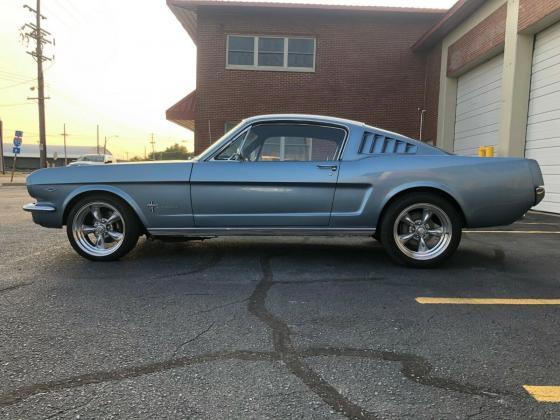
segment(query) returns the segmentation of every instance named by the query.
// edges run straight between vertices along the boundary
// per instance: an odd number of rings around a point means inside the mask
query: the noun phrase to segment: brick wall
[[[520,4],[518,28],[521,31],[525,30],[534,25],[548,18],[552,18],[552,20],[560,18],[560,0],[520,0]],[[538,29],[544,29],[543,27]]]
[[[440,83],[441,58],[442,48],[441,43],[434,47],[428,53],[426,59],[426,75],[425,84],[426,88],[425,93],[424,109],[426,109],[423,133],[423,140],[431,143],[435,145],[437,138],[438,111]]]
[[[329,115],[357,120],[415,137],[419,130],[419,108],[423,107],[426,98],[424,94],[426,63],[426,56],[412,52],[410,46],[435,23],[439,16],[418,14],[393,14],[371,15],[367,13],[296,10],[243,10],[222,7],[218,8],[198,8],[197,105],[195,127],[195,152],[200,152],[212,142],[223,134],[225,121],[237,121],[252,115],[271,113],[307,113]],[[312,36],[316,38],[316,71],[312,73],[230,70],[225,70],[226,38],[227,33],[263,35],[291,35]],[[434,108],[434,97],[425,103],[431,116],[437,114],[437,98]]]
[[[475,62],[482,57],[486,58],[490,56],[492,52],[502,48],[505,41],[505,31],[507,15],[507,4],[505,4],[472,29],[459,40],[449,47],[448,54],[448,63],[447,72],[449,76],[454,76],[470,64]]]

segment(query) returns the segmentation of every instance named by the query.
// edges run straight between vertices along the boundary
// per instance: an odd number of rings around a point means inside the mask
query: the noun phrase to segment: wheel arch
[[[93,185],[91,186],[83,186],[73,191],[65,200],[63,204],[63,213],[62,224],[66,226],[68,216],[74,204],[86,196],[100,193],[109,195],[120,200],[131,209],[136,216],[144,232],[147,224],[144,216],[135,200],[128,194],[126,192],[111,186],[103,186]]]
[[[423,192],[435,194],[449,201],[454,206],[461,218],[462,226],[466,226],[467,222],[465,214],[459,200],[448,190],[439,186],[427,185],[418,185],[416,186],[410,186],[398,189],[387,196],[385,201],[382,206],[382,208],[377,221],[376,232],[380,232],[380,229],[383,218],[389,206],[399,199],[409,194],[414,193]]]

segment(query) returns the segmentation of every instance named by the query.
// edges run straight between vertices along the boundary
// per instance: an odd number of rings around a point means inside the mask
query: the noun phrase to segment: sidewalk
[[[10,183],[11,176],[11,172],[7,171],[6,170],[6,174],[2,174],[0,171],[0,187],[11,186],[25,186],[25,184],[28,173],[20,172],[16,171],[14,175],[13,181],[14,182]]]

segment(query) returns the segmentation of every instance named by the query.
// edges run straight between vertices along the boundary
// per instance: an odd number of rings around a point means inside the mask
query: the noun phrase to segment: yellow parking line
[[[426,297],[418,297],[414,300],[421,304],[437,304],[460,305],[560,305],[560,299],[513,299],[491,298],[448,298]]]
[[[560,403],[560,386],[539,386],[523,385],[524,389],[535,399],[540,402],[551,402]]]

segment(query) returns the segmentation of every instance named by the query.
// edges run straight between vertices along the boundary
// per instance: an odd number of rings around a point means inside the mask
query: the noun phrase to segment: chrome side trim
[[[57,211],[55,207],[51,205],[32,203],[28,203],[23,206],[23,210],[29,212],[52,212]]]
[[[193,227],[191,228],[158,228],[148,229],[149,233],[154,236],[246,236],[372,236],[375,232],[375,228],[335,228],[321,227],[317,228],[295,227],[287,228],[265,227],[252,228],[244,227]]]

